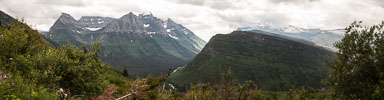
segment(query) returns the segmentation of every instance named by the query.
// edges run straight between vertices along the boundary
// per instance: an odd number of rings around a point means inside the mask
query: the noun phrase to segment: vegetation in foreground
[[[338,48],[337,56],[338,58],[331,62],[329,66],[332,70],[328,73],[327,83],[332,86],[336,97],[343,99],[353,99],[374,100],[378,100],[384,98],[384,27],[384,21],[378,25],[374,25],[369,27],[361,25],[362,21],[358,22],[353,22],[350,26],[346,28],[346,33],[344,38],[339,42],[335,43],[335,47]]]
[[[383,29],[384,23],[370,27],[363,27],[358,23],[354,23],[348,28],[344,39],[335,45],[339,50],[337,53],[338,58],[328,63],[332,70],[330,72],[326,81],[331,88],[319,90],[304,86],[300,88],[287,91],[265,91],[261,90],[252,81],[248,81],[244,84],[238,84],[235,80],[231,79],[232,74],[231,70],[222,74],[221,80],[220,84],[216,85],[201,84],[193,85],[185,92],[178,92],[175,90],[164,88],[165,84],[164,81],[167,75],[163,75],[159,77],[136,78],[136,79],[124,77],[121,72],[115,71],[101,61],[98,55],[99,49],[96,43],[90,51],[84,47],[80,49],[68,44],[58,48],[54,48],[47,44],[41,36],[34,30],[22,23],[18,22],[14,22],[8,26],[0,28],[0,71],[5,72],[8,78],[0,81],[0,99],[13,99],[44,100],[65,99],[105,99],[109,100],[114,99],[178,99],[192,99],[196,100],[207,99],[224,99],[228,100],[235,99],[263,100],[276,99],[345,99],[378,99],[383,98],[384,52],[384,38]]]

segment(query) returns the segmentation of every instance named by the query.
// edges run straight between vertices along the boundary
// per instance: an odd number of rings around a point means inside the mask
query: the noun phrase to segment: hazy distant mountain
[[[307,29],[294,26],[290,25],[290,26],[279,28],[274,28],[270,26],[262,26],[250,27],[238,28],[238,30],[246,31],[259,30],[274,33],[287,36],[294,37],[307,40],[324,46],[330,48],[335,49],[333,45],[336,42],[341,40],[344,36],[345,30],[340,29],[332,30],[311,29]]]
[[[70,14],[63,13],[51,28],[46,36],[60,44],[66,44],[67,41],[78,46],[84,45],[89,47],[92,43],[99,42],[101,45],[102,50],[100,54],[102,60],[120,69],[127,68],[130,74],[142,75],[151,74],[157,75],[163,72],[167,72],[171,68],[175,68],[184,65],[194,57],[202,49],[206,42],[196,36],[193,32],[181,25],[176,23],[169,19],[165,21],[155,17],[151,14],[144,15],[143,13],[137,16],[132,13],[125,15],[118,19],[106,17],[90,16],[83,17],[79,20],[74,19]]]
[[[325,59],[324,56],[334,57],[335,53],[323,48],[309,44],[304,41],[300,42],[294,39],[284,36],[283,37],[271,34],[256,32],[236,31],[229,34],[218,34],[212,37],[211,39],[200,53],[189,63],[184,67],[182,67],[172,73],[168,80],[180,88],[183,89],[191,84],[206,83],[216,84],[220,82],[221,73],[226,72],[230,67],[232,70],[233,79],[237,80],[241,83],[247,80],[253,80],[262,90],[286,90],[299,87],[303,85],[319,88],[323,86],[320,81],[326,77],[328,68],[324,66]]]

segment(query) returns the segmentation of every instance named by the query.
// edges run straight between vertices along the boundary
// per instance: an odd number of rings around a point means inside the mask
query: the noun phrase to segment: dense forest
[[[130,77],[122,72],[112,69],[109,65],[102,62],[98,54],[100,50],[99,44],[95,43],[90,50],[86,47],[78,48],[69,43],[65,45],[56,47],[50,45],[45,38],[22,21],[15,21],[10,24],[0,27],[0,74],[2,74],[0,80],[0,99],[10,100],[17,99],[27,100],[84,99],[109,100],[118,99],[162,99],[166,100],[173,99],[177,100],[182,99],[205,100],[218,99],[231,100],[235,99],[258,100],[283,99],[293,99],[297,100],[310,99],[379,99],[384,97],[384,38],[383,30],[384,22],[380,24],[369,27],[362,26],[356,22],[349,26],[343,39],[335,44],[338,50],[336,59],[328,61],[327,66],[331,68],[327,78],[323,80],[325,85],[329,88],[318,89],[306,86],[290,89],[287,91],[267,91],[260,89],[252,80],[241,84],[232,79],[232,73],[231,68],[221,74],[220,83],[216,85],[202,84],[196,84],[192,85],[184,92],[178,92],[177,89],[166,88],[164,81],[170,73],[155,77],[149,75],[144,78],[134,77]]]

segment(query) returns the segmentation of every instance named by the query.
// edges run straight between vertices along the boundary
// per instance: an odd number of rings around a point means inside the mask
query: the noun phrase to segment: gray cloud
[[[293,3],[298,4],[311,2],[322,1],[320,0],[270,0],[271,3]]]
[[[170,1],[183,4],[197,5],[201,6],[204,5],[205,1],[206,0],[168,0]]]
[[[306,28],[317,28],[328,29],[343,28],[349,25],[352,21],[361,20],[368,24],[375,24],[380,22],[384,16],[384,3],[380,0],[291,0],[112,0],[57,0],[0,0],[0,10],[1,10],[15,17],[24,18],[30,24],[41,30],[48,30],[50,27],[61,14],[62,11],[70,14],[76,18],[83,16],[105,16],[118,18],[130,12],[137,14],[151,12],[157,17],[164,19],[171,18],[176,22],[182,24],[207,41],[214,35],[218,33],[228,33],[239,27],[262,25],[269,25],[279,27],[289,25],[293,25]]]
[[[203,6],[210,7],[210,8],[223,10],[224,9],[233,8],[232,2],[229,1],[231,0],[169,0],[169,1],[178,3],[183,4],[187,4],[197,6]]]
[[[212,8],[216,9],[220,9],[218,10],[223,9],[229,9],[234,7],[230,1],[226,0],[214,0],[212,1],[207,1],[206,4],[207,5]]]
[[[365,1],[365,2],[370,4],[379,6],[384,8],[384,4],[383,0],[367,0],[369,1]]]
[[[61,6],[74,6],[78,7],[85,6],[85,4],[81,1],[83,0],[41,0],[36,2],[38,3],[44,6],[44,5],[48,5]]]

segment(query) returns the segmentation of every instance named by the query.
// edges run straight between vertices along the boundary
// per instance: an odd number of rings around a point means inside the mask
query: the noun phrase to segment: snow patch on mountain
[[[150,27],[150,24],[144,24],[144,27]]]
[[[77,33],[81,33],[81,32],[77,30],[72,29],[70,30]]]
[[[147,32],[147,34],[156,34],[156,32]]]
[[[178,40],[179,38],[170,34],[167,35],[174,39]]]
[[[170,31],[174,29],[172,29],[168,29],[165,31],[170,32],[172,32]]]
[[[96,31],[102,29],[100,28],[95,28],[87,27],[85,28],[91,31]]]

